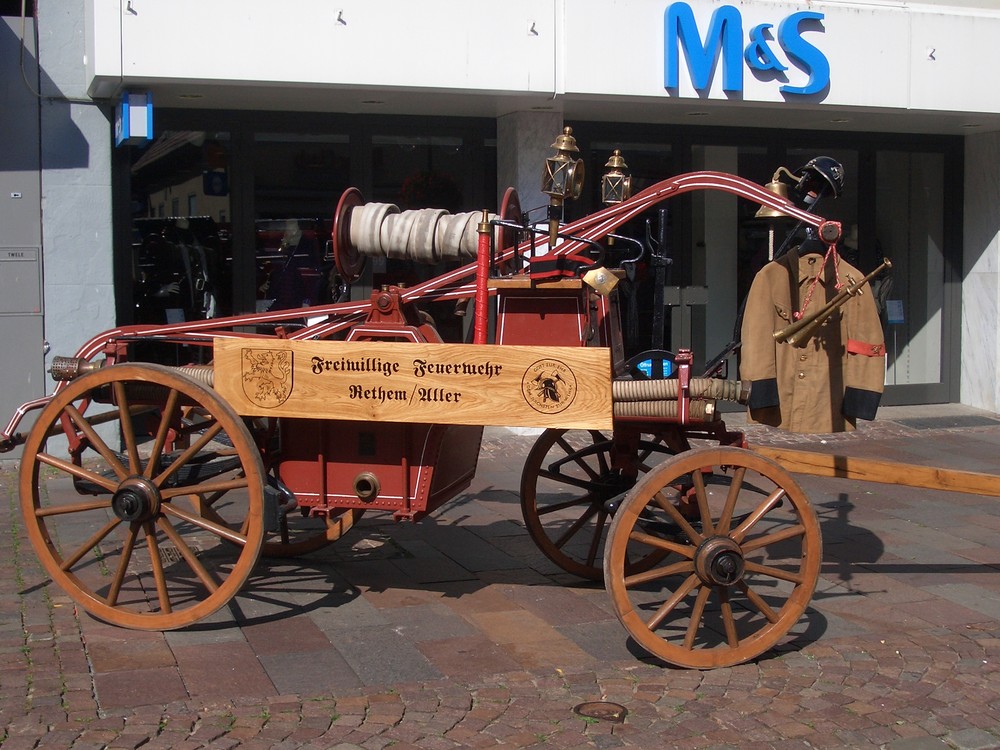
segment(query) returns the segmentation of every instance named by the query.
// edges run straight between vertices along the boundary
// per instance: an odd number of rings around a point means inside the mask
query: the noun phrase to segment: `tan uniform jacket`
[[[823,433],[853,430],[856,418],[874,419],[884,384],[885,354],[883,331],[870,288],[865,284],[862,293],[847,299],[802,347],[774,341],[772,334],[793,322],[793,311],[806,304],[809,287],[819,271],[823,271],[803,314],[815,311],[838,293],[832,258],[824,266],[822,254],[805,253],[800,257],[798,248],[760,269],[751,286],[742,323],[741,378],[752,381],[749,407],[750,419],[794,432]],[[843,285],[862,280],[864,275],[840,258],[839,275]]]

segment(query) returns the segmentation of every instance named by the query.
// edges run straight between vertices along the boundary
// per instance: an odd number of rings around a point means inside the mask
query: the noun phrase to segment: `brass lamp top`
[[[576,140],[572,134],[572,127],[566,126],[550,147],[565,152],[579,153],[579,148],[577,147]]]
[[[606,164],[604,166],[607,168],[617,170],[622,170],[627,169],[627,165],[623,157],[620,149],[614,149]]]

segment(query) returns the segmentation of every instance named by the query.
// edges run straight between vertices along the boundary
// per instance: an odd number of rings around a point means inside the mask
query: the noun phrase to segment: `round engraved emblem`
[[[242,350],[241,365],[241,377],[243,392],[251,402],[262,408],[274,408],[285,402],[291,394],[293,381],[292,352],[284,350],[254,349],[246,348]]]
[[[555,414],[563,411],[572,404],[577,393],[577,379],[568,365],[556,359],[541,359],[529,366],[522,379],[522,393],[527,403],[537,411],[546,414]]]

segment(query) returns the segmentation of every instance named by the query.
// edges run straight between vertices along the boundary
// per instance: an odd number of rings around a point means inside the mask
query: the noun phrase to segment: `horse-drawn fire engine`
[[[616,233],[620,227],[674,197],[701,189],[727,192],[797,220],[829,247],[839,241],[842,228],[778,193],[733,175],[701,171],[673,177],[632,195],[617,152],[601,185],[606,208],[569,224],[561,221],[563,201],[580,193],[583,175],[569,128],[546,163],[542,188],[551,198],[544,221],[531,222],[509,189],[498,212],[451,215],[432,209],[401,211],[389,204],[366,204],[357,189],[345,191],[333,216],[332,249],[338,275],[348,284],[360,278],[368,256],[435,262],[471,260],[423,283],[377,288],[369,299],[173,324],[124,326],[97,334],[72,357],[53,360],[54,393],[20,407],[0,436],[0,449],[22,448],[19,494],[26,530],[46,572],[88,613],[122,627],[159,630],[189,626],[226,605],[245,583],[260,555],[299,556],[340,540],[365,513],[391,513],[396,520],[417,521],[466,489],[476,470],[484,425],[544,427],[526,460],[519,488],[525,527],[542,552],[565,571],[604,583],[623,626],[646,651],[676,665],[705,668],[741,663],[774,647],[803,615],[817,583],[822,559],[820,525],[792,471],[879,479],[885,469],[813,455],[749,450],[743,433],[727,429],[716,402],[744,400],[745,388],[716,363],[694,373],[691,352],[662,349],[662,318],[650,349],[625,357],[617,283],[657,252],[656,243]],[[445,341],[421,306],[444,301],[475,310],[467,341]],[[142,361],[141,348],[151,342],[186,352],[191,363],[173,367]],[[994,494],[989,479],[951,473],[946,482],[956,489]],[[799,322],[795,334],[806,334],[836,311],[838,302]],[[906,471],[895,478],[927,484],[945,482]],[[29,413],[35,421],[24,434],[16,430]]]

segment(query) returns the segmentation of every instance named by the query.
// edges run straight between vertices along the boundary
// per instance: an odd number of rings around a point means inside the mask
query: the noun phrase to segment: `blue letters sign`
[[[679,87],[680,49],[683,48],[693,87],[700,92],[709,90],[720,56],[722,67],[722,89],[729,94],[743,92],[743,64],[760,77],[770,76],[784,83],[778,87],[782,94],[800,96],[820,94],[826,90],[830,82],[829,62],[821,50],[803,38],[803,31],[822,31],[823,13],[811,11],[793,13],[779,22],[776,42],[788,61],[808,75],[808,80],[804,86],[790,86],[784,73],[788,69],[772,46],[775,41],[771,35],[773,24],[765,23],[755,26],[745,38],[741,13],[735,6],[726,5],[716,8],[712,15],[708,31],[703,42],[691,6],[686,2],[675,2],[668,6],[664,15],[664,85],[668,91]]]

